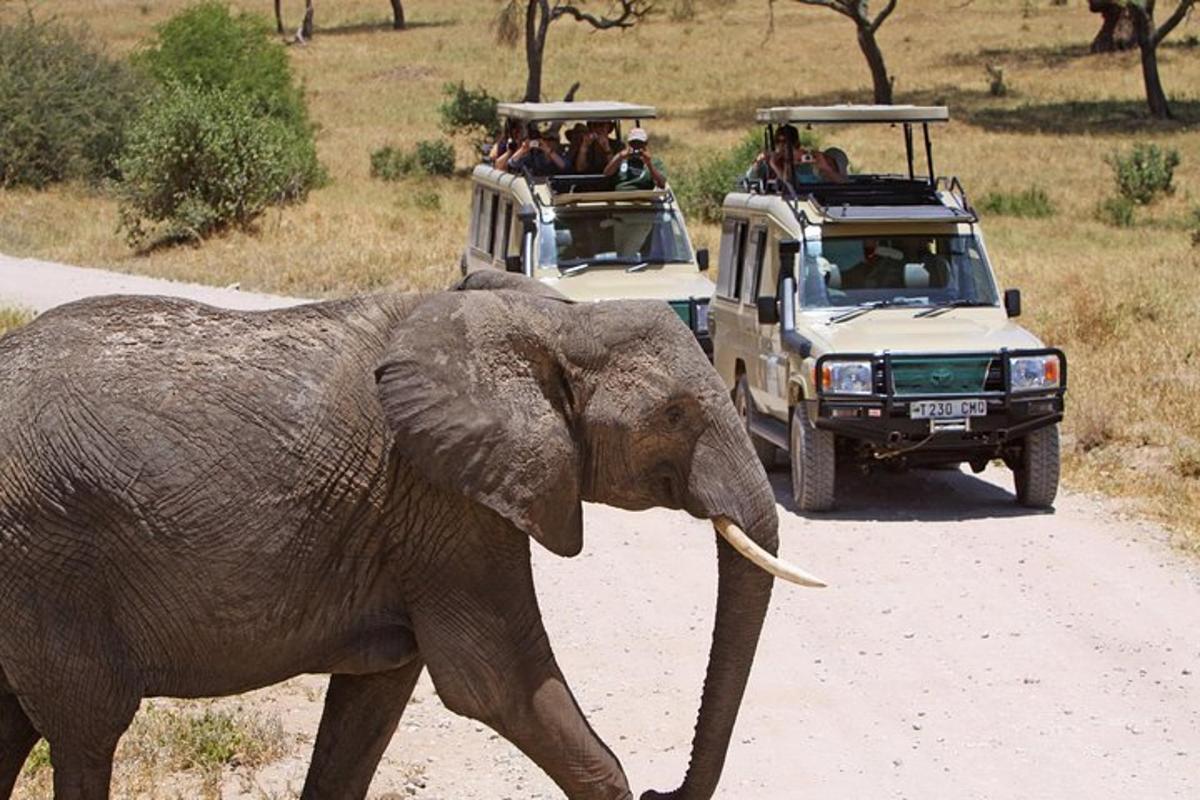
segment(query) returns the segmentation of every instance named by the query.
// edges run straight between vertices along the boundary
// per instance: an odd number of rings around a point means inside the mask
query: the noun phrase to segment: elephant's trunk
[[[642,799],[709,800],[716,789],[753,660],[775,578],[742,555],[727,539],[717,536],[719,590],[711,649],[688,771],[680,788],[668,795],[648,791]],[[754,546],[772,555],[778,550],[778,523],[773,494],[762,468],[741,433],[733,429],[710,431],[698,444],[689,489],[689,511],[715,520],[724,516],[741,527]]]

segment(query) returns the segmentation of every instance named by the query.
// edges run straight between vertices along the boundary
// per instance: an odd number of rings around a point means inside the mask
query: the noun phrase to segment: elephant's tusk
[[[770,554],[748,537],[746,533],[728,518],[721,516],[713,519],[714,528],[722,537],[742,555],[757,566],[774,576],[802,586],[819,588],[826,587],[825,582],[797,567]]]

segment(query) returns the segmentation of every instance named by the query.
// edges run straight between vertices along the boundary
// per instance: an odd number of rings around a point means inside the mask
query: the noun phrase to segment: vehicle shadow
[[[810,513],[797,511],[791,496],[790,472],[786,466],[771,470],[768,474],[777,502],[790,512],[814,520],[871,521],[942,521],[1039,516],[1050,512],[1026,508],[1017,504],[1013,493],[964,470],[933,470],[917,469],[901,472],[876,471],[867,476],[852,470],[838,471],[837,508],[832,512]]]

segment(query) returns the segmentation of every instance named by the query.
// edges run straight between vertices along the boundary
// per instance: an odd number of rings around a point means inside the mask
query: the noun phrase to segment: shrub
[[[95,38],[82,28],[71,28],[54,21],[36,21],[30,13],[9,24],[0,23],[0,186],[26,185],[40,188],[54,182],[76,178],[93,180],[115,176],[115,162],[121,148],[127,123],[136,114],[143,90],[132,69],[107,57],[93,45]]]
[[[415,159],[419,167],[427,174],[438,176],[449,176],[453,174],[455,164],[454,149],[450,143],[443,140],[428,140],[417,142],[414,154]]]
[[[0,336],[9,330],[14,329],[26,323],[32,319],[32,315],[23,310],[4,307],[0,307]]]
[[[464,135],[479,143],[496,137],[499,132],[499,121],[497,113],[498,100],[482,88],[467,89],[463,82],[445,84],[443,88],[444,100],[438,109],[443,130],[450,135]]]
[[[989,93],[995,97],[1002,97],[1008,94],[1008,87],[1005,81],[1003,67],[989,64],[985,66],[986,71],[989,79]]]
[[[312,137],[277,119],[262,116],[255,98],[229,89],[207,89],[194,85],[176,84],[167,88],[130,128],[126,151],[119,164],[125,179],[120,187],[121,225],[128,231],[130,245],[140,245],[152,233],[162,233],[167,240],[198,238],[231,225],[248,227],[268,206],[302,200],[311,188],[323,179]],[[160,232],[146,223],[160,223]]]
[[[1169,194],[1173,191],[1172,182],[1174,169],[1180,164],[1179,152],[1173,149],[1165,150],[1154,144],[1137,143],[1127,155],[1117,149],[1104,158],[1113,170],[1118,193],[1131,202],[1140,205],[1149,205],[1159,194]]]
[[[1107,224],[1117,227],[1132,227],[1135,221],[1135,204],[1125,196],[1114,196],[1105,199],[1098,205],[1096,213],[1098,219]]]
[[[680,169],[672,182],[674,189],[685,212],[689,217],[693,216],[705,222],[718,222],[721,218],[721,209],[725,195],[733,190],[762,149],[763,142],[761,131],[750,131],[734,148],[727,151],[703,155],[696,164]],[[801,145],[808,147],[819,146],[819,139],[809,131],[801,131]]]
[[[1035,186],[1019,192],[991,192],[984,196],[980,202],[980,209],[986,213],[1008,216],[1031,218],[1043,218],[1053,216],[1055,212],[1054,205],[1044,190]]]
[[[1187,224],[1191,234],[1191,241],[1193,246],[1200,247],[1200,205],[1191,209],[1189,215]]]
[[[416,208],[427,211],[438,211],[442,208],[441,195],[434,189],[425,188],[415,190],[410,197],[412,203]]]
[[[224,3],[206,0],[179,13],[158,28],[155,43],[135,55],[134,62],[161,85],[181,83],[228,91],[251,98],[256,111],[306,129],[309,123],[302,89],[295,84],[285,47],[273,37],[273,28],[265,17],[246,13],[235,16]]]
[[[371,175],[382,180],[395,181],[412,174],[419,173],[438,176],[447,176],[453,174],[454,166],[454,151],[452,145],[442,140],[418,141],[413,151],[406,151],[391,145],[384,146],[371,154]]]

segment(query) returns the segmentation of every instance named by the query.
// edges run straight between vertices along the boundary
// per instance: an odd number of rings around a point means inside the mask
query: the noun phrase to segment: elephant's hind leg
[[[8,800],[28,754],[40,736],[14,695],[0,695],[0,800]]]
[[[379,762],[396,729],[423,667],[419,658],[408,664],[387,672],[364,675],[335,675],[331,677],[312,759],[301,798],[305,800],[359,800],[365,798]]]

